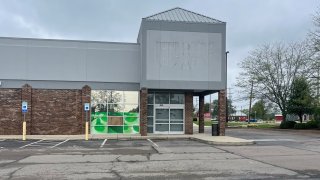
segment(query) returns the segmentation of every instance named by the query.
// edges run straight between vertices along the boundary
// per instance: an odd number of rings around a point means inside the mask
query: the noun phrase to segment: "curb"
[[[195,140],[201,142],[202,142],[213,145],[219,145],[234,146],[241,146],[252,145],[256,143],[253,141],[249,141],[235,142],[231,142],[213,141],[205,140],[200,138],[194,137],[190,137],[191,140]]]
[[[100,140],[104,139],[113,140],[145,140],[149,139],[156,140],[168,140],[183,139],[187,140],[187,139],[205,143],[208,144],[215,145],[219,145],[238,146],[251,145],[255,144],[255,142],[250,140],[243,140],[238,138],[237,137],[238,141],[218,140],[218,141],[213,139],[211,140],[204,137],[204,138],[200,137],[196,137],[189,135],[185,135],[183,136],[114,136],[102,137],[104,136],[98,137],[89,137],[89,140]],[[71,140],[85,140],[85,137],[79,136],[72,137],[68,136],[56,137],[45,136],[39,137],[27,137],[27,140],[43,139],[48,140],[64,140],[67,138]],[[7,137],[1,138],[0,136],[0,139],[9,139],[20,140],[21,138],[16,137],[18,136],[15,136],[11,137]]]

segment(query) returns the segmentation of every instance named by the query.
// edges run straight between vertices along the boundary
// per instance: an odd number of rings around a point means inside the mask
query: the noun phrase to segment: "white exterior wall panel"
[[[72,41],[50,40],[22,39],[14,38],[0,38],[0,52],[1,56],[0,61],[0,79],[13,80],[28,80],[68,81],[115,82],[140,83],[140,48],[138,44],[118,43],[82,42]]]
[[[187,32],[163,31],[147,30],[147,57],[146,64],[147,74],[146,76],[147,80],[162,80],[193,81],[221,81],[221,45],[222,37],[220,33],[209,33]]]

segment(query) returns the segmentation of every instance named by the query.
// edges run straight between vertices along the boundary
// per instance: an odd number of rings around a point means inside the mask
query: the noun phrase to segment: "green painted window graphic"
[[[91,133],[94,134],[103,134],[108,133],[107,128],[106,126],[91,126]]]
[[[137,117],[125,117],[124,124],[124,125],[128,125],[126,126],[131,125],[139,125],[139,118]]]
[[[106,112],[95,112],[97,113],[93,113],[91,117],[91,126],[106,126],[107,124],[107,120],[108,120]]]
[[[123,112],[108,112],[108,116],[123,116]]]
[[[139,116],[139,113],[137,112],[124,112],[124,116],[128,116],[137,117]]]
[[[128,134],[132,134],[139,133],[139,128],[141,127],[137,126],[124,126],[124,133]]]
[[[108,133],[123,133],[123,126],[108,126]]]
[[[108,134],[106,133],[115,134],[119,133],[130,134],[135,134],[139,133],[140,129],[139,124],[140,124],[139,115],[139,105],[138,107],[139,100],[138,91],[120,91],[98,90],[92,90],[91,109],[91,134]]]

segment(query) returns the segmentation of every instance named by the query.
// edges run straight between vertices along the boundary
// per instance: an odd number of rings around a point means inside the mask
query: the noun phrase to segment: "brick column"
[[[204,97],[205,96],[201,95],[199,97],[199,133],[204,133]]]
[[[25,117],[27,128],[27,132],[25,132],[29,135],[32,134],[31,127],[32,129],[32,87],[28,84],[26,84],[22,86],[21,99],[20,107],[21,117],[21,130],[18,131],[21,132],[22,135],[22,123],[24,119],[24,116],[22,112],[22,102],[25,101],[28,103],[28,111],[25,115]]]
[[[193,134],[193,115],[192,117],[193,113],[193,96],[192,92],[186,92],[185,95],[185,134]]]
[[[219,126],[220,136],[224,136],[225,135],[225,131],[226,115],[226,90],[220,90],[218,94],[218,112]]]
[[[81,93],[82,91],[81,100],[81,104],[82,118],[80,123],[81,125],[81,134],[84,134],[85,132],[86,112],[85,114],[84,107],[84,103],[91,103],[91,88],[87,85],[86,85],[82,88]],[[87,114],[87,119],[90,123],[90,120],[91,109]],[[90,124],[89,122],[89,126]]]
[[[147,136],[147,103],[148,89],[146,88],[141,88],[140,93],[140,132],[141,136]]]

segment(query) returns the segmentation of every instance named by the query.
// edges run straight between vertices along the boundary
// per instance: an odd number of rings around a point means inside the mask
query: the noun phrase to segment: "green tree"
[[[213,103],[213,105],[211,106],[213,110],[212,115],[212,117],[214,117],[218,116],[218,100],[214,100]],[[228,116],[230,116],[230,115],[235,113],[236,111],[236,110],[232,103],[232,100],[228,99]],[[208,104],[208,110],[209,108],[209,102]]]
[[[313,104],[313,99],[311,95],[311,92],[310,87],[305,77],[299,77],[293,80],[291,92],[288,103],[288,113],[294,114],[298,116],[299,116],[300,122],[302,122],[302,118],[304,114],[310,114],[312,113],[314,108],[312,104]]]
[[[310,77],[311,82],[310,83],[310,87],[315,93],[315,99],[316,99],[315,103],[316,107],[314,113],[314,118],[318,120],[320,120],[320,6],[313,17],[313,22],[314,26],[312,30],[309,32],[309,36],[308,40],[310,49],[312,51],[313,55],[312,57],[313,61],[310,68],[311,73],[312,73]]]
[[[210,109],[210,104],[209,103],[205,103],[204,108],[204,112],[210,112],[209,107]]]
[[[310,75],[310,65],[312,62],[310,58],[310,52],[305,43],[298,43],[290,44],[276,43],[274,44],[266,44],[258,47],[254,50],[250,52],[249,56],[243,60],[240,64],[242,71],[237,81],[237,86],[241,88],[246,99],[248,99],[249,92],[251,88],[251,83],[253,83],[253,93],[256,98],[265,99],[277,105],[281,111],[285,120],[287,113],[288,101],[293,80],[301,75]]]
[[[242,109],[241,112],[242,113],[247,116],[248,116],[249,112],[249,110],[247,109]]]
[[[266,110],[265,102],[262,100],[257,101],[252,107],[252,110],[251,117],[255,117],[256,116],[257,118],[264,119],[266,118],[267,108]]]
[[[230,99],[228,99],[227,103],[228,101],[228,116],[230,116],[232,114],[236,113],[236,109],[234,105],[233,107],[232,100]]]

